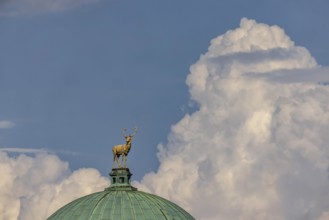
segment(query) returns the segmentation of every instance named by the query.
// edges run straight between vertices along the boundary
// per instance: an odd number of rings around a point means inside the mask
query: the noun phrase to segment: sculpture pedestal
[[[109,174],[111,182],[111,186],[105,189],[108,190],[137,190],[137,188],[131,186],[131,178],[132,174],[129,169],[130,168],[114,168]]]

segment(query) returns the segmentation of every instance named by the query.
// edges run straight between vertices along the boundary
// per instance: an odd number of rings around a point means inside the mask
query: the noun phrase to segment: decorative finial
[[[126,134],[127,129],[125,127],[122,132],[122,133],[126,141],[126,144],[118,145],[114,146],[112,149],[113,154],[113,158],[112,169],[114,168],[115,160],[118,164],[119,169],[120,168],[128,168],[127,167],[126,163],[128,154],[131,148],[131,143],[134,136],[137,132],[138,128],[136,127],[135,126],[133,134],[127,135]],[[120,164],[119,159],[120,155],[123,163],[124,163],[124,167],[122,167],[121,162]]]

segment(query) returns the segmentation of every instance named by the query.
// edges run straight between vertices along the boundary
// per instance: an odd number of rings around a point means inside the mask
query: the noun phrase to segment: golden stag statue
[[[113,154],[113,158],[112,169],[114,166],[115,161],[117,161],[119,168],[122,168],[122,166],[119,160],[120,155],[123,163],[124,161],[124,167],[125,169],[127,167],[126,162],[127,160],[127,156],[131,148],[131,143],[134,136],[137,132],[137,127],[135,127],[133,133],[129,135],[126,135],[127,128],[123,129],[122,133],[126,141],[126,144],[118,145],[114,146],[112,149]]]

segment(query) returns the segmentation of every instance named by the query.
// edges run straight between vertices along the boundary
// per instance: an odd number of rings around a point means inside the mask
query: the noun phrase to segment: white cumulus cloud
[[[0,151],[10,153],[33,153],[31,154],[36,153],[48,153],[48,151],[43,149],[39,149],[25,148],[0,148]]]
[[[201,56],[198,62],[191,66],[187,81],[192,99],[200,108],[192,114],[188,114],[172,127],[167,146],[160,145],[158,155],[161,163],[157,172],[147,174],[136,186],[141,190],[149,191],[174,201],[191,212],[199,220],[225,220],[229,219],[250,220],[300,220],[304,219],[327,220],[329,215],[329,187],[328,174],[329,160],[328,136],[329,124],[329,69],[318,65],[307,49],[295,45],[280,27],[263,24],[244,18],[237,29],[231,30],[212,40],[207,52]],[[0,220],[43,220],[59,208],[74,199],[93,192],[103,190],[108,184],[108,180],[95,169],[80,169],[73,172],[69,170],[68,163],[61,160],[55,155],[39,149],[1,148],[0,153],[0,168],[1,172],[0,191]],[[8,128],[14,126],[12,122],[0,120],[0,128]]]
[[[71,172],[68,167],[68,163],[61,160],[55,155],[44,153],[34,152],[35,154],[31,156],[23,154],[12,156],[5,152],[0,152],[0,168],[1,172],[0,191],[0,220],[44,220],[62,206],[75,199],[93,192],[103,190],[109,184],[106,178],[101,176],[98,170],[92,169],[81,169]]]
[[[0,129],[4,129],[11,128],[15,126],[15,123],[10,121],[0,121]]]
[[[296,46],[280,27],[263,24],[243,17],[239,27],[213,39],[207,51],[190,69],[187,81],[192,100],[198,104],[199,109],[193,113],[185,115],[179,122],[172,127],[167,146],[159,145],[160,168],[156,172],[145,175],[141,182],[136,183],[139,188],[165,197],[178,203],[191,212],[197,219],[212,220],[238,219],[243,220],[276,220],[327,219],[329,211],[329,184],[327,171],[329,163],[329,105],[328,68],[320,67],[305,47]]]
[[[16,15],[29,13],[34,12],[54,12],[61,11],[77,7],[83,5],[97,2],[100,0],[1,0],[0,3],[0,15]]]

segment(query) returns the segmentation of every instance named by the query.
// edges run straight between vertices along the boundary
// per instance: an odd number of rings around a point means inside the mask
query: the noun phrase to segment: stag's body
[[[125,135],[125,133],[126,129],[123,130],[123,134],[125,138],[127,144],[117,145],[112,148],[113,156],[113,160],[112,169],[114,166],[115,161],[117,161],[119,168],[122,168],[122,166],[119,160],[120,155],[122,158],[122,162],[124,162],[124,168],[128,167],[126,166],[127,156],[131,148],[131,143],[133,138],[137,131],[137,128],[135,128],[134,133],[130,135]]]

